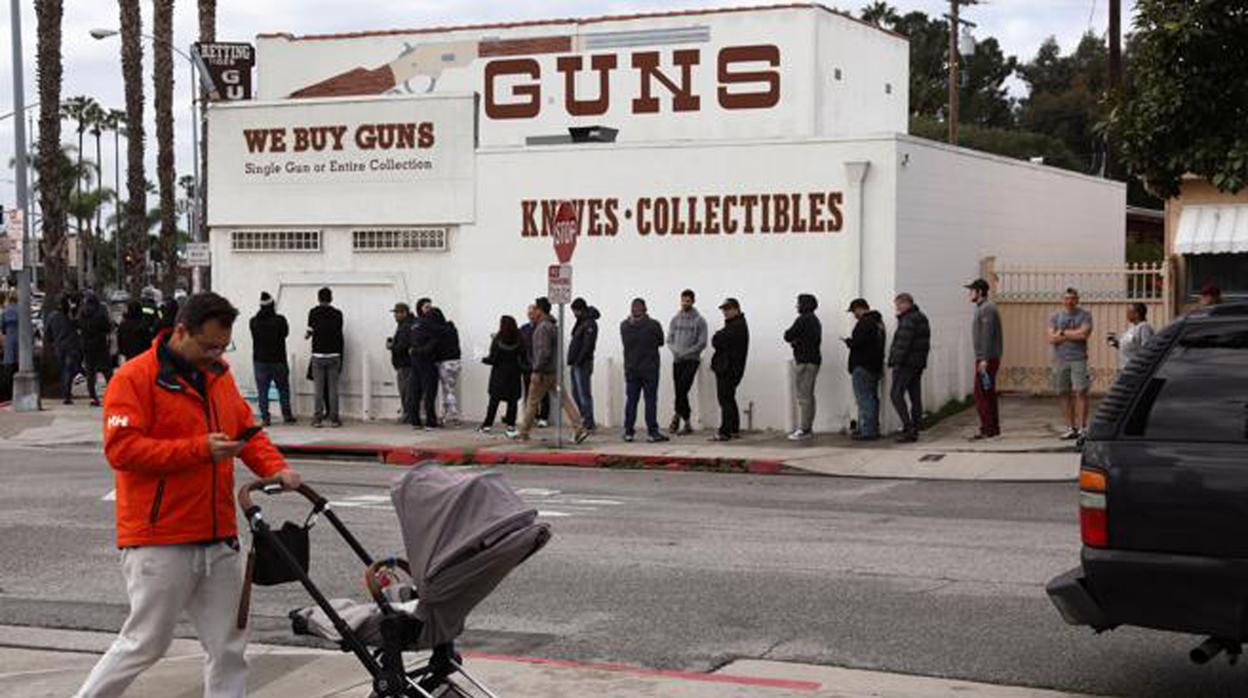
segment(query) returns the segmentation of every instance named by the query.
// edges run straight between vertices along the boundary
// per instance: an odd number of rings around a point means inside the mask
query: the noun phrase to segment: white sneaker
[[[477,431],[483,434],[488,434],[492,433],[492,427],[488,426],[480,426]]]
[[[518,430],[514,429],[506,429],[505,436],[510,439],[516,439],[520,436]]]
[[[812,437],[812,433],[803,429],[799,429],[788,435],[788,440],[793,441],[801,441],[809,439]]]
[[[543,419],[539,419],[537,422],[537,426],[540,428],[545,428],[549,426],[548,421]]]
[[[1076,428],[1072,427],[1065,431],[1059,438],[1062,440],[1068,441],[1073,440],[1077,440],[1080,436],[1080,431]]]

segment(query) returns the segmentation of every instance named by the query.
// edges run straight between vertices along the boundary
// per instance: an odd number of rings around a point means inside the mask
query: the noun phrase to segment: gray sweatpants
[[[815,395],[816,378],[820,369],[820,364],[797,364],[795,374],[796,394],[799,410],[799,428],[811,433],[816,410]]]
[[[209,698],[243,698],[246,693],[247,662],[245,658],[246,632],[237,628],[237,611],[242,585],[242,554],[225,544],[205,546],[191,544],[127,548],[122,551],[122,568],[129,598],[130,614],[113,644],[95,666],[74,698],[110,698],[122,695],[137,676],[164,656],[171,642],[179,615],[186,610],[207,655],[204,673],[204,697]]]

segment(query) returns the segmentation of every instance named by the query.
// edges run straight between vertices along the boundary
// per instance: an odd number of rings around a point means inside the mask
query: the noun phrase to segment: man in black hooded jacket
[[[289,332],[288,320],[276,311],[274,298],[267,292],[262,292],[260,298],[260,309],[250,320],[249,326],[253,341],[253,366],[262,421],[265,426],[271,425],[269,396],[270,386],[276,384],[284,422],[291,425],[297,421],[292,410],[286,342]]]
[[[598,309],[590,305],[582,298],[576,298],[571,305],[576,321],[573,327],[567,351],[567,363],[570,368],[572,397],[581,414],[583,427],[590,432],[595,429],[592,388],[592,378],[598,330],[597,320],[601,317]]]
[[[743,378],[748,357],[749,335],[748,325],[736,298],[727,298],[719,307],[725,318],[724,326],[713,335],[711,344],[714,350],[710,367],[716,378],[717,396],[721,412],[721,424],[716,434],[712,437],[712,441],[726,441],[740,436],[740,414],[736,399],[736,391]]]
[[[816,408],[815,397],[816,379],[821,366],[822,326],[814,311],[818,308],[817,298],[811,294],[800,294],[797,298],[798,317],[784,334],[784,340],[791,345],[795,364],[795,389],[799,410],[799,427],[787,437],[792,441],[808,440],[813,435],[813,422]]]

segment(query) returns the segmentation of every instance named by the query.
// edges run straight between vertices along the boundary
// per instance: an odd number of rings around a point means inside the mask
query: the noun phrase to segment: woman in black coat
[[[503,421],[509,429],[515,429],[518,403],[522,390],[522,375],[527,369],[527,363],[525,345],[515,319],[511,316],[501,316],[498,332],[493,336],[489,355],[483,360],[491,369],[488,389],[489,399],[486,417],[479,431],[486,433],[491,431],[500,401],[506,403],[506,410]]]
[[[78,319],[82,338],[84,372],[86,376],[88,390],[92,406],[101,406],[97,393],[96,380],[97,374],[103,374],[106,382],[111,381],[113,370],[113,362],[110,349],[110,340],[113,324],[107,310],[94,294],[86,294]]]

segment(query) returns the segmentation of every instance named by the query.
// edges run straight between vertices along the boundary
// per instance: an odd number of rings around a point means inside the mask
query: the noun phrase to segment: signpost
[[[206,267],[210,266],[210,248],[209,243],[203,242],[191,242],[186,244],[186,261],[188,266],[193,267]]]
[[[580,231],[578,210],[571,201],[562,201],[556,209],[552,239],[559,264],[549,266],[548,271],[548,300],[558,304],[557,384],[554,403],[556,434],[556,447],[561,448],[563,444],[563,409],[565,369],[564,346],[565,305],[572,301],[572,270],[571,261]]]

